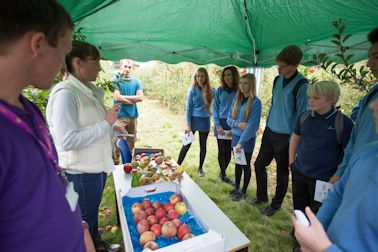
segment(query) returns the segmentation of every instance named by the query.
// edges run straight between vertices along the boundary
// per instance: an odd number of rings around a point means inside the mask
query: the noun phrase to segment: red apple
[[[134,222],[137,223],[142,220],[145,219],[147,219],[147,215],[144,211],[140,210],[134,214]]]
[[[155,215],[158,219],[162,219],[161,218],[166,216],[166,212],[164,208],[159,208],[155,211]]]
[[[178,239],[181,240],[183,239],[184,235],[188,234],[186,233],[191,233],[191,231],[190,227],[186,224],[182,224],[178,229],[177,234]]]
[[[147,217],[147,219],[151,225],[155,224],[159,222],[159,220],[155,215],[151,215]]]
[[[166,212],[170,212],[169,211],[174,209],[173,203],[172,205],[170,202],[168,202],[164,204],[164,210],[165,208]]]
[[[157,209],[163,206],[162,203],[158,202],[153,202],[152,204],[155,209]]]
[[[161,225],[159,224],[154,224],[150,227],[150,231],[154,232],[157,238],[158,237],[161,235]]]
[[[176,236],[177,232],[177,227],[175,223],[171,221],[167,221],[169,222],[164,223],[161,230],[163,236],[167,238],[170,238]]]
[[[147,231],[143,233],[140,236],[140,243],[142,246],[148,242],[151,241],[155,241],[156,237],[154,232],[150,231]]]
[[[144,231],[149,231],[150,229],[150,222],[148,220],[144,219],[143,219],[139,221],[137,225],[137,230],[139,234],[146,232]]]
[[[143,206],[139,203],[134,203],[131,208],[132,213],[134,214],[138,211],[140,210],[144,210]]]
[[[152,207],[152,204],[149,199],[144,199],[142,202],[142,207],[143,205],[144,209]]]
[[[125,173],[128,174],[130,173],[133,168],[130,163],[126,163],[123,168]]]
[[[185,240],[195,237],[195,235],[191,233],[188,233],[184,235],[182,239],[183,240]]]
[[[167,166],[171,166],[172,165],[171,161],[165,161],[165,163]]]
[[[147,215],[148,216],[153,215],[155,213],[155,209],[151,207],[147,208],[146,207],[145,211]]]
[[[182,202],[183,200],[181,195],[177,194],[173,194],[170,198],[170,202],[173,206],[174,205],[179,202]]]
[[[183,202],[179,202],[175,204],[175,209],[177,212],[178,213],[181,215],[185,215],[185,214],[187,211],[187,207],[185,203]]]
[[[139,161],[141,159],[141,155],[136,155],[134,158],[134,160]]]
[[[159,247],[157,243],[153,241],[150,241],[146,243],[143,248],[146,249],[155,250],[159,249]]]
[[[162,217],[159,222],[160,225],[162,225],[167,222],[169,221],[167,217]]]
[[[174,210],[170,210],[167,215],[168,219],[171,220],[179,218],[180,215]]]
[[[184,223],[179,219],[173,219],[173,222],[177,225],[175,226],[179,227]]]
[[[140,156],[143,157],[148,155],[145,153],[141,153]]]

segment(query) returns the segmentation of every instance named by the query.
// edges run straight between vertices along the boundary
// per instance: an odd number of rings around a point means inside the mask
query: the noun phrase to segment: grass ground
[[[199,150],[198,137],[196,134],[197,140],[192,145],[183,164],[186,171],[193,179],[231,220],[251,241],[249,251],[291,251],[293,242],[289,234],[291,230],[291,185],[289,185],[289,190],[284,202],[282,209],[273,216],[268,218],[259,214],[259,209],[248,204],[249,199],[254,198],[256,186],[255,179],[255,173],[252,171],[252,178],[247,192],[248,196],[246,200],[236,203],[231,200],[229,196],[232,187],[220,181],[219,177],[219,168],[217,160],[217,150],[216,139],[210,131],[207,148],[207,154],[204,166],[206,176],[202,178],[197,176],[197,172],[199,156]],[[181,135],[184,129],[185,119],[183,114],[176,114],[161,106],[157,101],[145,99],[139,106],[140,116],[138,122],[138,137],[136,146],[151,146],[164,148],[166,154],[171,156],[177,159],[181,146]],[[100,227],[104,229],[103,234],[104,239],[113,242],[122,243],[122,233],[119,231],[114,234],[105,230],[106,226],[112,226],[117,225],[115,206],[113,179],[109,176],[100,209]],[[273,163],[268,169],[269,196],[273,197],[275,188],[275,166]],[[232,160],[227,171],[228,176],[234,177],[234,164]],[[253,163],[259,148],[260,141],[259,138],[256,144],[255,151],[252,162]],[[264,205],[258,207],[261,209]]]

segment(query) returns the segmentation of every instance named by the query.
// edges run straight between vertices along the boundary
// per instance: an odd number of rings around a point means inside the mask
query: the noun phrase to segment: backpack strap
[[[303,124],[307,119],[310,115],[312,111],[311,110],[307,110],[309,111],[304,111],[306,112],[302,113],[299,120],[300,126],[302,129]]]
[[[273,84],[272,91],[273,91],[276,85],[277,81],[279,77],[279,76],[280,75],[276,76],[273,82]]]
[[[339,110],[338,110],[335,117],[335,129],[337,141],[340,146],[344,149],[344,147],[342,145],[342,136],[344,125],[344,117],[341,111]]]
[[[293,98],[294,98],[293,104],[294,104],[293,108],[293,112],[295,112],[297,105],[297,94],[301,86],[306,83],[309,83],[307,79],[305,78],[303,78],[299,80],[298,81],[295,85],[292,91]]]
[[[375,88],[374,90],[367,94],[366,102],[365,103],[362,108],[362,111],[364,111],[367,106],[372,98],[376,95],[374,94],[377,94],[378,90],[378,88]]]

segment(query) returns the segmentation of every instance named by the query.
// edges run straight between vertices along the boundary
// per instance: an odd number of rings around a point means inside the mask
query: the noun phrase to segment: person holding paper
[[[239,73],[236,67],[232,66],[227,66],[229,67],[224,68],[221,75],[221,86],[216,90],[214,98],[213,107],[213,115],[215,127],[214,131],[214,135],[217,139],[218,149],[218,161],[220,169],[220,179],[226,183],[234,185],[234,181],[226,175],[226,170],[230,162],[231,158],[231,141],[232,135],[230,126],[227,123],[227,116],[231,108],[232,103],[236,94],[238,87],[240,78]]]
[[[210,129],[211,104],[213,97],[213,91],[210,85],[209,76],[207,70],[204,68],[199,68],[194,76],[193,83],[188,93],[188,97],[186,107],[186,123],[187,127],[185,131],[186,135],[190,132],[195,133],[195,131],[199,131],[200,149],[200,158],[199,162],[198,175],[201,177],[205,176],[203,169],[203,165],[206,155],[206,148],[207,140]],[[187,153],[190,148],[191,143],[187,144],[188,145],[183,145],[178,158],[178,164],[181,165],[184,160]]]
[[[312,84],[307,90],[308,102],[310,110],[303,113],[297,118],[293,133],[291,138],[289,150],[289,164],[292,174],[292,183],[293,207],[304,212],[306,206],[310,206],[311,210],[316,213],[321,205],[321,203],[314,200],[316,181],[328,181],[336,171],[339,164],[342,160],[345,148],[348,143],[353,126],[353,122],[346,116],[341,113],[335,106],[337,104],[340,94],[340,89],[338,84],[333,81],[323,81]]]
[[[247,191],[251,176],[251,168],[250,164],[255,144],[256,136],[260,121],[262,110],[261,100],[256,95],[256,79],[254,74],[246,74],[241,77],[238,91],[237,92],[231,109],[228,115],[227,120],[228,125],[232,128],[232,147],[236,153],[244,152],[246,161],[246,165],[235,164],[235,187],[230,193],[233,201],[240,201],[246,197]],[[240,190],[241,177],[244,171],[244,183],[242,189]]]

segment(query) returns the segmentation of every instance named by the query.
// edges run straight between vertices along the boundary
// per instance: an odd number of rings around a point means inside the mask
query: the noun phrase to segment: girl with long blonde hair
[[[211,104],[213,97],[214,92],[210,85],[209,76],[207,70],[204,68],[199,68],[196,72],[193,82],[188,94],[188,98],[186,108],[186,119],[187,129],[184,131],[187,133],[191,131],[195,134],[195,131],[199,131],[200,144],[200,159],[199,164],[198,175],[201,177],[205,175],[203,171],[203,165],[206,155],[206,147],[207,139],[210,129]],[[179,156],[178,160],[178,164],[182,164],[189,149],[192,144],[187,144],[189,145],[182,146]]]
[[[251,168],[250,164],[253,151],[255,145],[256,133],[258,129],[260,121],[262,107],[260,99],[256,95],[256,79],[254,74],[244,74],[241,78],[238,90],[234,100],[232,108],[227,118],[227,122],[230,126],[232,130],[232,147],[235,147],[235,152],[240,152],[243,148],[247,163],[248,164],[244,165],[235,164],[235,187],[230,193],[233,201],[239,201],[245,198],[250,180],[251,176]],[[242,188],[240,191],[240,184],[243,171],[244,171],[244,183]]]

